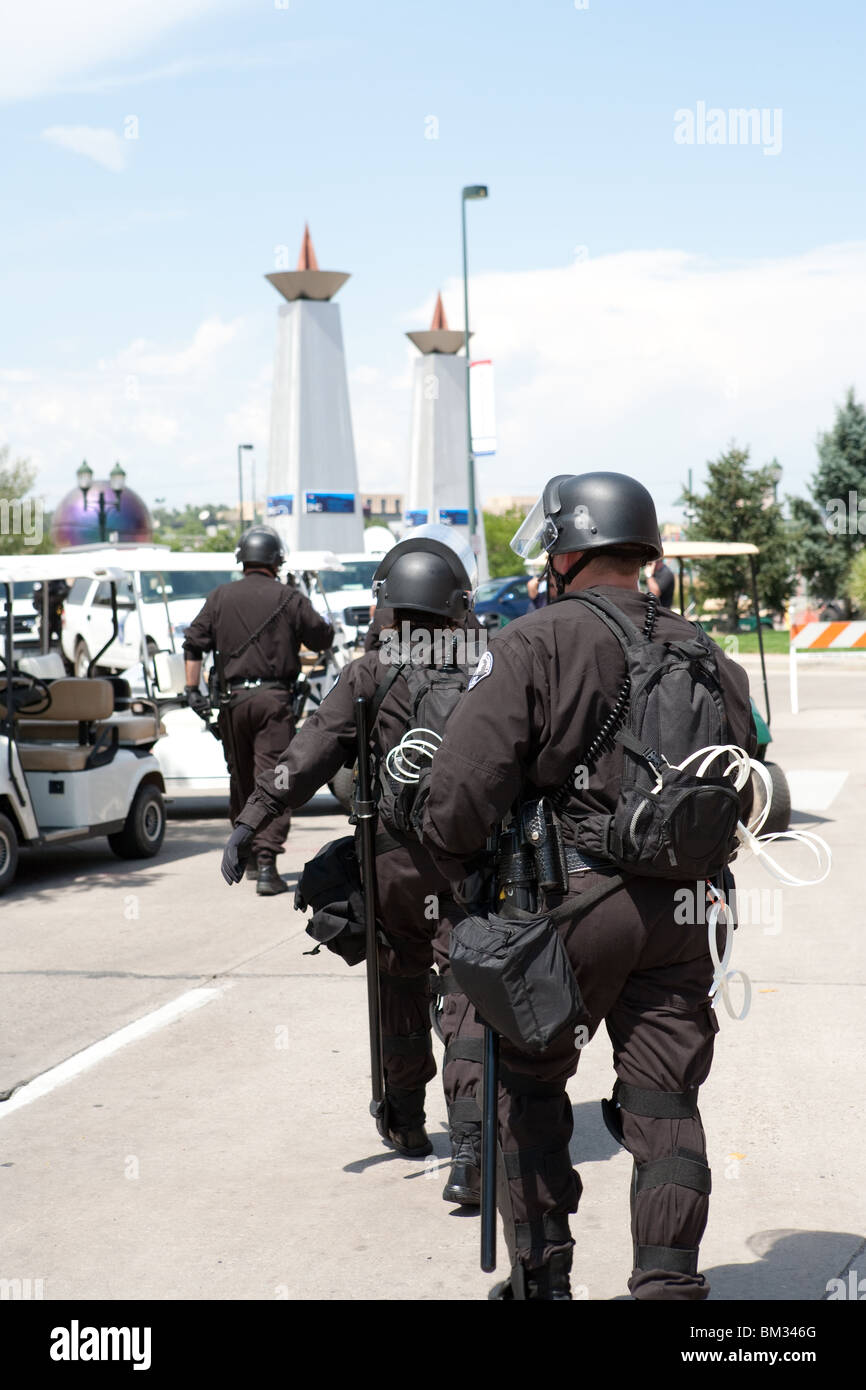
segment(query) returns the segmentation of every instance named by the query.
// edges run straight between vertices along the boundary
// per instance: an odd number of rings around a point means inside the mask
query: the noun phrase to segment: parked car
[[[479,585],[475,597],[475,613],[482,625],[489,628],[495,628],[503,626],[512,620],[525,614],[530,608],[528,589],[529,575],[524,574],[488,580]]]
[[[241,571],[233,552],[172,552],[166,547],[118,547],[92,549],[92,560],[125,570],[128,578],[117,586],[118,637],[113,639],[111,585],[105,579],[77,577],[65,602],[61,647],[76,676],[86,676],[92,662],[100,671],[121,672],[140,660],[143,635],[149,652],[180,648],[185,630],[200,610],[208,593],[219,585],[240,578]],[[140,595],[144,625],[143,634],[135,601],[134,584]],[[82,555],[83,546],[66,553]]]
[[[319,573],[318,588],[311,596],[314,606],[325,616],[332,615],[342,623],[346,640],[350,645],[362,641],[370,622],[373,577],[382,559],[363,554],[339,555],[341,569]]]

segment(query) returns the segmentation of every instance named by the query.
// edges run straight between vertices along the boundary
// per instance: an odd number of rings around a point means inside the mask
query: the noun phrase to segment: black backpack
[[[401,672],[409,688],[411,705],[403,736],[416,729],[428,731],[442,739],[449,718],[467,688],[474,668],[455,664],[438,667],[405,663],[391,670],[380,685],[373,699],[371,729],[383,697]],[[407,748],[406,759],[409,767],[415,766],[420,774],[417,781],[402,781],[391,773],[387,754],[379,760],[377,769],[379,825],[399,843],[418,843],[420,826],[428,793],[432,759]]]
[[[718,757],[703,777],[694,776],[698,763],[681,772],[677,765],[702,748],[732,742],[717,663],[717,648],[696,624],[693,637],[672,641],[653,641],[656,601],[651,597],[643,633],[619,609],[602,596],[585,592],[563,596],[586,604],[617,638],[624,650],[627,674],[608,719],[580,760],[557,800],[558,805],[576,789],[577,769],[591,769],[600,753],[617,741],[623,748],[623,771],[617,803],[613,814],[574,815],[576,848],[635,875],[692,880],[714,876],[734,857],[741,807],[731,779],[722,775],[726,759]]]

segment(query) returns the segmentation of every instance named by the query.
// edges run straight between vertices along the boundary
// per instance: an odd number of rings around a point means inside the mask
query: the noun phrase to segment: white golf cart
[[[221,742],[217,734],[217,710],[213,710],[205,721],[188,708],[184,699],[185,671],[182,643],[187,623],[168,622],[163,625],[167,645],[154,652],[150,642],[143,652],[147,631],[157,631],[152,620],[145,621],[142,579],[146,581],[152,602],[169,602],[174,584],[170,576],[180,557],[167,551],[165,556],[148,555],[148,570],[128,569],[126,591],[131,610],[129,620],[139,635],[138,660],[122,672],[134,693],[154,702],[159,712],[162,734],[154,750],[165,780],[167,796],[229,796],[229,777]],[[292,552],[286,566],[300,588],[327,612],[336,632],[332,649],[320,655],[303,654],[296,709],[300,716],[318,706],[354,654],[348,645],[340,618],[330,612],[326,595],[320,587],[320,573],[342,570],[341,562],[333,552]],[[203,665],[202,688],[206,691],[208,672],[213,661],[208,654]],[[240,574],[236,559],[230,569],[219,582],[227,582]],[[206,568],[210,557],[201,555],[201,563]],[[99,652],[91,664],[100,662]]]
[[[48,631],[45,625],[42,651],[35,655],[16,650],[12,621],[14,585],[31,579],[46,584],[51,579],[90,575],[108,583],[113,592],[116,636],[116,589],[125,579],[124,572],[94,565],[93,557],[52,556],[10,557],[0,565],[0,603],[6,615],[4,648],[0,660],[0,893],[13,883],[21,848],[38,848],[105,835],[113,851],[121,858],[147,858],[158,854],[165,832],[164,779],[152,750],[160,733],[158,712],[151,700],[135,699],[127,682],[119,678],[99,679],[67,677],[60,653],[48,650]]]

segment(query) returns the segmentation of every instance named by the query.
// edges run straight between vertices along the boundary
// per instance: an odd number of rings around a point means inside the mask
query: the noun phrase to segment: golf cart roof
[[[0,562],[0,583],[40,582],[81,577],[112,579],[119,582],[125,579],[127,571],[122,567],[105,563],[99,557],[92,555],[53,554],[28,556],[6,556]]]
[[[174,551],[165,546],[119,545],[94,545],[66,548],[57,558],[80,558],[102,566],[113,566],[124,572],[179,570],[191,571],[235,570],[239,566],[234,552]]]
[[[754,544],[741,542],[702,541],[665,541],[664,546],[664,559],[704,559],[731,556],[757,555],[760,551]]]

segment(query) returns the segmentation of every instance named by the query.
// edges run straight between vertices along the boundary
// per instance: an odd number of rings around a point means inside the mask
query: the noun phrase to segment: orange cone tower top
[[[319,267],[308,225],[306,223],[296,270],[292,271],[278,271],[265,275],[268,280],[288,302],[302,299],[324,301],[331,300],[349,277],[349,273],[333,271],[323,271]]]
[[[464,344],[464,334],[460,330],[449,330],[440,291],[437,296],[430,329],[425,331],[408,332],[407,336],[423,355],[435,353],[450,355],[456,354]]]

